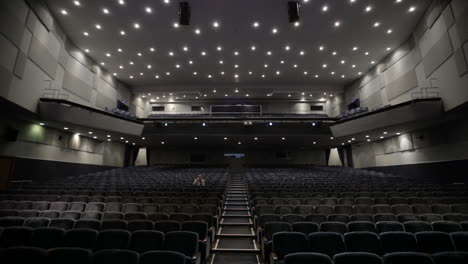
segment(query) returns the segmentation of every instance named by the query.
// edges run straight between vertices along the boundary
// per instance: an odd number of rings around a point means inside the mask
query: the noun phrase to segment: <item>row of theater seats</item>
[[[90,212],[118,212],[127,213],[138,212],[151,213],[156,212],[169,213],[182,212],[191,213],[216,212],[214,209],[220,205],[220,200],[213,198],[205,204],[198,205],[196,204],[178,204],[174,203],[168,204],[144,203],[143,204],[137,203],[125,203],[125,204],[114,202],[107,203],[93,202],[88,203],[78,202],[51,202],[53,203],[41,201],[37,202],[25,201],[20,202],[6,201],[0,202],[0,210],[32,210],[43,211],[47,210],[54,211],[67,211]]]
[[[94,195],[34,195],[18,194],[0,195],[0,201],[43,201],[54,202],[58,201],[69,202],[101,202],[106,203],[110,202],[129,203],[167,203],[167,201],[175,200],[181,203],[192,203],[203,204],[205,200],[216,199],[222,199],[223,197],[222,193],[213,192],[197,193],[171,193],[168,196],[169,193],[150,194],[143,192],[137,196],[118,196],[112,195],[106,196]]]
[[[399,204],[414,205],[422,205],[445,204],[467,204],[468,200],[468,197],[411,197],[407,198],[403,197],[398,197],[388,198],[384,197],[370,198],[365,197],[355,198],[300,198],[266,198],[259,197],[251,199],[254,206],[263,204],[268,205],[298,205],[302,204],[307,205],[328,205],[332,206],[339,205],[376,205],[380,204],[395,205]]]
[[[443,197],[450,197],[454,195],[461,196],[468,196],[467,192],[458,190],[452,191],[410,191],[406,190],[400,191],[375,191],[371,192],[367,191],[346,192],[326,189],[321,191],[316,189],[304,191],[300,188],[288,188],[288,186],[276,186],[276,190],[268,191],[265,190],[259,191],[254,188],[251,189],[251,196],[254,198],[265,198],[269,199],[274,198],[314,198],[318,199],[325,198],[349,198],[353,199],[360,198],[411,198],[434,197],[438,198]]]
[[[292,253],[285,256],[282,262],[284,264],[308,264],[312,263],[317,264],[464,264],[468,263],[468,253],[464,252],[443,252],[430,255],[428,254],[413,252],[408,252],[390,253],[381,257],[375,254],[362,252],[358,253],[353,252],[347,253],[341,253],[336,255],[332,258],[326,255],[318,253],[301,252],[299,253]]]
[[[323,205],[295,205],[258,205],[252,208],[252,212],[257,215],[266,214],[299,214],[303,215],[320,214],[324,215],[339,214],[343,215],[362,214],[368,214],[372,215],[379,214],[395,214],[393,215],[408,214],[420,215],[429,214],[463,214],[468,215],[468,204],[463,204],[445,205],[441,204],[431,205],[405,205],[400,204],[396,205],[372,205],[374,206],[366,205],[358,205],[354,206],[344,205],[333,206]]]
[[[432,254],[443,252],[464,252],[468,251],[468,232],[462,232],[448,234],[441,232],[429,231],[431,232],[420,232],[415,234],[403,232],[389,232],[378,235],[370,232],[351,232],[344,235],[326,232],[312,233],[307,236],[305,234],[297,232],[279,232],[273,235],[270,248],[266,250],[272,263],[282,260],[286,255],[301,252],[313,252],[336,258],[340,254],[346,252],[354,252],[359,254],[366,253],[373,254],[376,256],[383,256],[390,253],[405,252]],[[381,263],[379,262],[348,262],[351,263]]]
[[[184,254],[173,251],[151,251],[140,254],[132,250],[118,249],[101,250],[95,253],[89,250],[81,248],[72,248],[68,247],[64,248],[55,248],[48,251],[40,248],[30,247],[14,247],[9,249],[0,250],[0,258],[4,264],[29,264],[33,263],[38,264],[109,264],[149,264],[162,263],[181,264],[192,263],[192,260],[188,261]]]

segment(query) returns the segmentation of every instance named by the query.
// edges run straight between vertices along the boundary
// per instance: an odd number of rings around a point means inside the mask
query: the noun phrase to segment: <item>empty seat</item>
[[[41,217],[49,218],[50,219],[59,218],[61,213],[60,211],[50,210],[43,210],[45,211],[41,211],[38,216]]]
[[[438,221],[442,221],[443,219],[443,217],[441,215],[437,214],[422,214],[424,215],[420,215],[422,221],[424,221],[430,223]]]
[[[49,207],[49,210],[60,211],[66,211],[68,207],[68,203],[67,202],[63,202],[57,201],[59,202],[52,202]]]
[[[32,208],[34,210],[40,210],[38,211],[48,210],[50,205],[50,202],[46,201],[38,201],[33,203]]]
[[[364,214],[373,215],[374,213],[374,212],[373,208],[369,205],[354,205],[353,209],[355,214]]]
[[[429,205],[425,204],[415,204],[411,206],[411,208],[414,214],[422,215],[423,214],[431,214],[432,212],[431,207]]]
[[[149,264],[160,263],[181,264],[185,264],[186,262],[186,258],[184,254],[176,252],[170,251],[149,251],[151,252],[146,252],[140,255],[140,264]]]
[[[7,264],[29,264],[33,263],[38,264],[44,264],[48,263],[47,258],[47,251],[43,249],[32,247],[14,247],[5,249],[1,256],[2,263]]]
[[[102,217],[102,220],[122,220],[124,219],[124,215],[123,213],[115,212],[105,212]]]
[[[384,222],[380,222],[376,223],[376,227],[378,232],[380,233],[398,231],[404,231],[404,226],[402,223],[394,221],[382,221]]]
[[[190,221],[191,219],[191,215],[186,213],[173,213],[169,215],[169,219],[175,221],[182,223],[186,221]]]
[[[33,203],[32,201],[20,201],[16,203],[16,205],[15,209],[18,210],[28,210],[32,209]]]
[[[348,215],[352,215],[353,213],[353,207],[348,205],[338,205],[334,207],[334,212],[335,214]]]
[[[365,252],[377,254],[380,254],[381,251],[379,237],[375,233],[363,231],[357,232],[350,232],[344,235],[344,239],[347,250],[351,252]]]
[[[72,219],[65,219],[58,218],[54,219],[51,219],[50,224],[49,222],[49,227],[53,227],[58,228],[65,230],[65,231],[73,228],[75,224],[76,221]]]
[[[464,221],[468,221],[468,214],[454,213],[443,214],[443,219],[446,221],[451,221],[459,223]]]
[[[382,214],[378,214],[374,215],[374,219],[376,223],[379,222],[397,221],[398,221],[397,216],[393,215],[394,214],[383,213]]]
[[[25,221],[25,218],[21,217],[9,216],[10,217],[6,217],[0,218],[0,227],[7,227],[18,226],[22,226]]]
[[[134,203],[126,203],[128,204],[124,204],[122,210],[123,213],[132,213],[141,212],[142,206],[140,204]]]
[[[433,255],[432,254],[433,261],[434,259],[435,264],[464,264],[468,263],[468,252],[440,252],[442,253],[437,253]]]
[[[126,230],[127,228],[127,222],[123,220],[105,220],[101,222],[101,230],[117,229]]]
[[[457,213],[464,214],[468,214],[468,204],[452,204],[451,207],[452,212]]]
[[[18,216],[21,217],[26,218],[37,217],[39,215],[39,211],[37,210],[21,210],[20,212],[19,210]]]
[[[138,264],[139,262],[139,256],[137,252],[129,250],[121,249],[106,249],[108,250],[103,250],[99,251],[94,254],[93,259],[94,259],[93,264],[110,264],[108,263],[117,264]]]
[[[85,212],[81,214],[80,219],[85,220],[96,220],[101,221],[102,219],[103,214],[100,212],[95,212],[89,211],[91,212]]]
[[[369,205],[374,205],[374,202],[372,198],[368,197],[359,197],[361,198],[356,198],[354,202],[357,205],[366,205],[371,206]]]
[[[334,263],[335,264],[381,264],[383,263],[381,257],[375,254],[362,252],[345,252],[347,253],[342,253],[335,255],[333,259]]]
[[[60,216],[60,218],[69,219],[78,220],[81,216],[81,212],[75,211],[63,211]]]
[[[432,225],[426,222],[420,221],[412,221],[404,223],[404,227],[406,232],[415,233],[426,231],[432,231]]]
[[[35,228],[44,227],[48,227],[50,222],[50,220],[49,218],[39,217],[32,217],[27,219],[26,219],[23,225],[27,227]]]
[[[67,210],[70,211],[76,211],[83,212],[85,209],[87,205],[86,203],[80,202],[71,202],[73,203],[69,203]]]
[[[104,210],[105,205],[104,203],[96,202],[92,202],[88,203],[85,209],[86,212],[90,211],[103,212]]]
[[[272,242],[272,248],[273,252],[276,256],[276,260],[281,260],[288,254],[300,252],[304,252],[308,251],[309,242],[306,235],[302,233],[296,232],[278,232],[273,235]]]
[[[95,248],[96,250],[111,249],[123,249],[127,248],[129,243],[130,237],[130,232],[123,230],[106,230],[99,232],[97,239]]]
[[[87,249],[79,248],[70,248],[59,247],[48,250],[47,263],[54,264],[61,264],[65,263],[70,264],[92,264],[92,251]]]
[[[454,241],[455,249],[458,251],[464,251],[468,252],[468,232],[454,232],[450,234],[450,238],[451,236],[453,243]]]
[[[285,215],[282,215],[281,217],[281,221],[286,222],[292,225],[293,224],[297,222],[300,222],[305,221],[305,216],[297,214],[289,214]]]
[[[310,246],[310,251],[312,252],[321,253],[333,257],[334,255],[345,251],[345,246],[344,241],[342,235],[338,233],[324,232],[318,232],[316,233],[312,233],[308,235]]]
[[[150,203],[146,203],[144,204],[143,204],[142,208],[142,212],[145,213],[153,213],[158,212],[159,208],[159,205],[157,204]]]
[[[311,215],[307,215],[306,217],[306,221],[310,222],[314,222],[315,223],[320,224],[327,221],[327,216],[325,215],[317,214],[313,214]]]
[[[66,232],[63,241],[63,246],[68,247],[76,247],[90,249],[94,248],[97,240],[98,232],[98,231],[90,229],[73,229]]]
[[[390,205],[377,204],[379,205],[373,205],[373,209],[375,213],[376,214],[393,214],[393,211]]]
[[[433,230],[435,231],[439,231],[447,233],[458,232],[462,231],[462,229],[461,225],[455,222],[451,221],[439,221],[432,223]]]
[[[315,214],[318,214],[327,216],[334,213],[334,208],[332,206],[324,205],[317,205],[315,208]]]
[[[327,221],[332,222],[339,222],[344,223],[346,224],[350,222],[350,217],[348,215],[336,214],[335,214],[328,215],[327,220]]]
[[[138,212],[132,212],[128,213],[125,213],[124,216],[124,220],[128,221],[141,220],[145,220],[147,219],[146,214]]]
[[[122,212],[122,207],[124,206],[120,203],[108,203],[105,205],[104,212]]]
[[[33,230],[33,229],[27,227],[23,227],[13,226],[12,227],[8,227],[4,229],[0,237],[0,248],[23,246],[29,245],[32,236]]]
[[[468,221],[464,221],[459,224],[462,226],[463,231],[468,231]]]
[[[19,212],[18,210],[10,209],[0,209],[0,218],[11,216],[18,216]]]
[[[154,228],[154,224],[152,221],[148,220],[135,220],[133,221],[129,221],[127,226],[127,230],[131,232],[141,230],[153,230]]]
[[[416,236],[420,250],[423,252],[431,254],[440,252],[449,251],[454,251],[455,248],[449,235],[446,233],[435,231],[428,231],[416,233]]]
[[[314,206],[312,205],[297,205],[295,208],[295,212],[296,214],[305,215],[303,216],[309,215],[314,213]]]
[[[420,221],[421,219],[419,215],[413,214],[399,214],[397,217],[398,221],[402,223],[408,222],[411,221]]]
[[[84,229],[82,228],[88,229],[101,230],[101,221],[95,220],[77,220],[74,226],[75,229]]]
[[[53,248],[57,247],[61,245],[65,234],[65,232],[63,229],[50,227],[41,227],[43,228],[38,228],[34,230],[32,236],[30,245],[32,246],[46,249]]]
[[[370,232],[377,233],[377,230],[375,224],[371,222],[359,221],[355,221],[357,222],[352,222],[348,223],[348,228],[349,232],[364,231]]]
[[[181,229],[181,225],[179,222],[175,221],[168,220],[164,220],[162,221],[158,221],[154,223],[154,229],[161,232],[166,234],[166,233],[174,231],[180,231]]]
[[[334,232],[342,234],[344,234],[348,232],[348,229],[346,224],[339,222],[324,222],[320,224],[320,231],[323,232]]]
[[[163,248],[164,237],[164,233],[158,231],[148,230],[139,230],[141,231],[136,231],[132,233],[130,243],[129,249],[133,250],[139,253],[142,253],[150,251],[158,250],[162,250]]]
[[[414,251],[414,252],[418,251],[418,247],[416,238],[413,233],[403,232],[386,232],[380,234],[381,248],[382,246],[383,253],[390,253],[408,251]]]
[[[431,257],[429,255],[421,253],[413,252],[398,252],[396,253],[391,253],[384,255],[383,260],[384,260],[384,264],[434,264]]]
[[[179,205],[175,204],[162,204],[161,206],[160,204],[159,211],[162,213],[170,214],[179,212],[178,211]],[[199,207],[201,208],[204,206]]]
[[[304,233],[302,234],[309,235],[310,233],[314,233],[319,231],[319,226],[317,223],[307,222],[297,222],[293,224],[292,225],[292,231],[297,232]]]
[[[189,261],[195,256],[198,251],[198,243],[199,239],[197,234],[193,232],[187,231],[175,231],[171,232],[168,232],[165,237],[165,242],[164,246],[166,250],[178,252],[184,254]]]
[[[433,213],[442,215],[445,214],[453,212],[450,206],[451,205],[441,204],[433,204],[431,207],[431,209]]]
[[[327,255],[318,253],[300,252],[301,253],[295,253],[289,254],[284,257],[284,264],[308,264],[312,263],[317,264],[333,264],[332,259],[328,256]]]

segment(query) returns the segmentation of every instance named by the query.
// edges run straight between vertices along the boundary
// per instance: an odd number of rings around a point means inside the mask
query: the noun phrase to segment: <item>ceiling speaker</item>
[[[300,18],[300,3],[297,1],[289,1],[288,4],[288,10],[289,22],[291,23],[298,22]]]
[[[188,2],[180,2],[179,5],[179,24],[182,25],[190,25],[191,10],[190,6]]]

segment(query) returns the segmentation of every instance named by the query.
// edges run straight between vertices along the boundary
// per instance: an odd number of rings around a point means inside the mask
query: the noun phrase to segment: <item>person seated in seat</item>
[[[195,179],[193,183],[194,186],[205,186],[205,178],[204,180],[203,175],[199,174]]]

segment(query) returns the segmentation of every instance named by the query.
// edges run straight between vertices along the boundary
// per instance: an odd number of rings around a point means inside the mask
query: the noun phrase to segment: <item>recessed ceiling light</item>
[[[171,72],[166,72],[166,76],[167,74],[169,77],[170,73]]]
[[[238,56],[239,54],[238,50],[237,52],[236,50],[234,53],[235,56]]]
[[[130,65],[134,65],[134,62],[130,61],[129,63]]]
[[[180,65],[178,64],[175,65],[176,68],[180,68]]]
[[[252,72],[250,71],[247,73],[250,75],[252,75]]]
[[[373,26],[376,27],[378,27],[382,24],[379,22],[375,22]]]
[[[151,52],[155,52],[155,50],[152,46],[150,49]]]
[[[195,29],[194,33],[195,31],[195,35],[196,33],[197,35],[201,34],[201,30],[199,29]]]
[[[329,8],[328,5],[324,5],[321,10],[323,11],[321,12],[327,12]]]
[[[387,32],[387,34],[390,34],[394,31],[392,29],[388,29]]]
[[[333,71],[330,73],[333,75],[335,75],[335,72]]]
[[[117,76],[117,72],[116,74],[114,71],[113,76]]]
[[[304,56],[305,55],[305,51],[300,51],[299,55],[300,53],[300,56]]]
[[[389,51],[392,49],[389,47],[387,47],[386,50]]]
[[[323,64],[322,66],[323,68],[327,68],[327,64]]]
[[[216,28],[218,28],[220,26],[219,22],[215,21],[213,23],[213,27]]]
[[[88,53],[91,51],[89,49],[85,49],[85,52]]]
[[[358,47],[354,46],[356,47],[352,47],[354,48],[351,50],[356,51],[358,50]]]
[[[341,24],[341,22],[339,21],[335,21],[334,25],[335,27],[339,27]]]
[[[64,9],[62,9],[61,12],[63,15],[68,15],[68,12]]]
[[[331,55],[336,56],[337,54],[337,52],[335,51],[331,53],[333,54]]]
[[[304,71],[303,74],[306,75],[309,73],[306,71]]]
[[[315,78],[319,78],[319,75],[315,75]]]
[[[373,6],[366,6],[365,11],[366,12],[371,12],[373,8],[371,7]]]
[[[174,22],[173,25],[174,28],[179,28],[180,24],[179,26],[179,22]]]
[[[265,77],[264,73],[263,75],[261,75],[262,78],[266,78]]]
[[[152,68],[152,65],[147,65],[147,68],[150,69]]]
[[[169,54],[169,56],[174,56],[174,52],[171,51],[167,54]]]
[[[110,53],[106,53],[106,56],[109,57],[112,55]]]
[[[273,54],[272,53],[271,51],[267,51],[267,55],[269,56]]]
[[[102,29],[101,25],[99,24],[97,24],[95,25],[96,29],[100,29],[98,30]]]
[[[134,23],[134,26],[133,24],[134,28],[139,29],[140,28],[140,24],[138,23]]]
[[[197,75],[197,72],[193,72],[193,75]]]
[[[121,65],[120,64],[119,68],[122,69],[125,67]]]
[[[273,28],[272,31],[273,34],[277,34],[278,33],[278,29],[277,28]]]
[[[235,63],[234,68],[238,68],[238,65],[236,64]]]
[[[255,22],[251,25],[255,28],[258,28],[260,24],[258,23],[260,22]]]
[[[191,60],[187,62],[190,64],[193,64],[193,61]]]
[[[299,66],[296,64],[294,64],[293,67],[296,68]]]
[[[356,66],[357,65],[352,65],[352,68],[355,68]]]
[[[141,57],[142,55],[142,53],[136,53],[138,54],[136,55]]]
[[[341,64],[345,64],[345,60],[341,60]]]
[[[367,52],[363,53],[367,56],[369,55],[369,52]]]
[[[294,26],[297,27],[301,26],[300,25],[300,23],[301,22],[298,21],[294,22]]]
[[[79,6],[82,4],[78,1],[74,1],[74,5]]]
[[[256,47],[255,46],[251,46],[251,50],[254,51],[256,50]]]
[[[409,12],[413,12],[417,9],[416,8],[415,6],[411,6],[408,11]]]
[[[222,51],[222,47],[221,46],[217,46],[217,51]]]
[[[108,9],[107,8],[103,8],[102,10],[104,14],[109,14],[110,13]]]
[[[89,33],[87,32],[83,32],[83,35],[88,36],[89,36]]]
[[[152,13],[152,8],[150,7],[145,7],[145,12],[149,14]]]
[[[223,64],[224,63],[221,59],[219,62],[219,64]]]
[[[170,0],[164,0],[165,5],[166,4],[169,4],[170,2]]]
[[[276,75],[280,75],[280,71],[276,71]]]
[[[103,66],[106,64],[103,62],[99,63]]]
[[[122,51],[123,53],[123,50],[119,48],[116,50],[121,53]]]
[[[264,64],[264,67],[267,68],[268,66],[268,64]]]
[[[204,51],[202,51],[201,54],[202,56],[206,56],[206,52]]]
[[[64,130],[68,130],[69,128],[68,127],[64,127]]]
[[[319,50],[322,51],[324,50],[324,46],[319,46]]]
[[[371,61],[371,64],[375,64],[376,62],[375,61]]]
[[[282,64],[284,64],[286,62],[282,60],[282,61],[279,62]]]
[[[155,75],[155,78],[158,79],[160,78],[159,75]],[[159,99],[159,97],[156,98]]]
[[[117,2],[121,5],[124,5],[125,3],[125,1],[124,0],[120,0]]]
[[[285,46],[285,50],[288,51],[290,50],[290,46]]]
[[[126,35],[126,32],[122,30],[123,31],[120,31],[121,36],[122,35]]]
[[[212,78],[212,75],[209,75],[206,77],[211,78]]]

